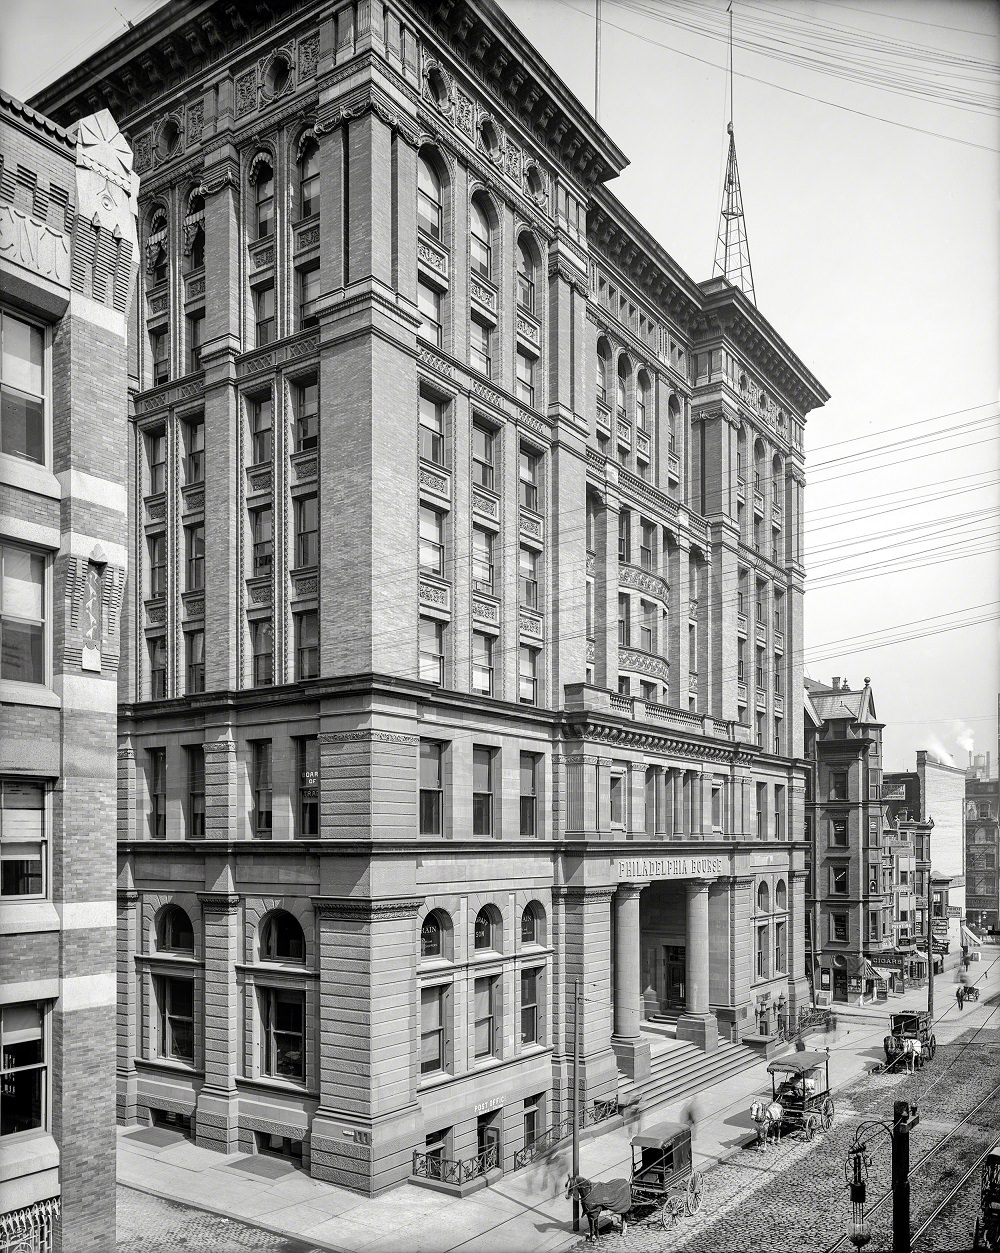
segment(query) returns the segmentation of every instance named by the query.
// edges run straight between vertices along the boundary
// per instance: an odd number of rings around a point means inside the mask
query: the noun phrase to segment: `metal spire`
[[[727,126],[729,149],[716,251],[714,271],[742,290],[755,305],[756,301],[738,170],[733,121],[733,31],[732,0],[729,2],[729,45],[730,119]]]

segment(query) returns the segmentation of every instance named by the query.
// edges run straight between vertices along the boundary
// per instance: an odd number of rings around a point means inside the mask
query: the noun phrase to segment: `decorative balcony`
[[[737,613],[737,627],[738,633],[744,637],[746,637],[748,633],[748,623],[746,615],[742,613]]]
[[[669,598],[669,585],[665,580],[655,573],[629,563],[619,563],[618,572],[619,585],[628,588],[656,597],[666,606]]]
[[[776,628],[773,632],[773,647],[776,652],[783,652],[784,648],[784,633]]]
[[[737,694],[738,704],[745,707],[747,703],[748,696],[747,683],[738,680],[737,687]]]
[[[746,483],[744,477],[737,477],[737,500],[744,504],[746,500]]]
[[[618,659],[620,669],[651,676],[666,682],[669,676],[669,663],[660,657],[640,649],[628,646],[619,646]]]
[[[451,499],[451,478],[450,471],[442,467],[423,462],[419,464],[418,476],[419,488],[422,496],[428,495],[447,505]]]
[[[598,429],[602,430],[610,434],[611,426],[611,418],[610,409],[606,403],[598,400],[596,407],[596,420]]]
[[[668,454],[668,476],[672,482],[679,482],[680,472],[680,460],[678,455],[671,450]]]
[[[498,627],[500,620],[500,607],[499,600],[494,596],[474,592],[472,599],[472,615],[473,619]]]
[[[592,550],[587,550],[586,557],[586,574],[589,576],[594,576],[596,572],[596,553]]]
[[[516,333],[518,337],[531,347],[537,350],[540,343],[540,330],[537,321],[523,310],[518,310],[516,317]]]
[[[631,446],[632,431],[631,424],[619,417],[616,421],[616,433],[619,444],[627,447]]]
[[[252,245],[249,250],[250,258],[250,269],[255,272],[274,266],[275,256],[275,246],[273,238],[269,237],[258,244]]]
[[[450,612],[451,606],[451,589],[449,584],[421,574],[419,581],[419,601],[423,604],[445,612]]]
[[[541,613],[522,607],[519,611],[519,634],[534,640],[541,640],[543,632]]]
[[[469,280],[470,295],[473,302],[488,313],[495,319],[497,315],[498,301],[498,296],[496,287],[478,275],[470,275]]]
[[[772,502],[771,511],[772,525],[777,526],[781,525],[783,513],[782,506],[776,502]]]
[[[319,247],[320,229],[318,220],[314,217],[298,225],[294,229],[293,251],[296,255]]]
[[[541,516],[522,508],[519,517],[520,534],[540,542],[543,536],[543,528]]]
[[[758,622],[755,625],[755,640],[757,644],[766,645],[766,627],[764,623]]]
[[[756,690],[756,709],[759,711],[765,711],[767,706],[767,696],[766,689],[762,687],[758,687]]]
[[[427,268],[440,278],[447,280],[449,276],[449,254],[442,246],[425,235],[421,234],[418,238],[417,247],[418,262]]]
[[[755,489],[753,493],[753,507],[756,514],[763,516],[764,512],[764,498],[762,493]]]
[[[473,512],[491,520],[495,522],[499,520],[499,500],[494,494],[478,488],[474,488],[472,495]]]
[[[636,431],[636,450],[639,455],[649,458],[651,445],[649,435],[642,431]]]
[[[783,714],[784,710],[783,705],[783,698],[781,695],[775,694],[773,698],[773,712],[776,714]]]

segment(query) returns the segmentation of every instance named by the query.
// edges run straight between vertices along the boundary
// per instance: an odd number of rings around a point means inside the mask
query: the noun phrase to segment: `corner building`
[[[108,111],[90,109],[67,130],[0,91],[0,1251],[14,1253],[101,1253],[114,1226],[115,1143],[114,1138],[116,713],[122,603],[126,578],[126,320],[136,275],[136,184],[130,152]]]
[[[801,669],[803,423],[828,394],[751,303],[722,279],[696,284],[604,186],[626,159],[495,4],[366,2],[255,9],[171,4],[42,94],[45,105],[67,120],[95,93],[120,102],[143,178],[130,495],[132,580],[120,698],[119,1119],[179,1122],[205,1146],[292,1155],[316,1176],[372,1193],[414,1176],[458,1188],[515,1166],[568,1117],[575,981],[582,983],[580,1091],[593,1118],[649,1079],[651,1014],[691,1050],[722,1051],[792,1015],[805,994]]]

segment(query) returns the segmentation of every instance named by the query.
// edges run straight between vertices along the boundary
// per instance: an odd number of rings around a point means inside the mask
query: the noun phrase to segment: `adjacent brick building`
[[[114,1153],[116,696],[127,551],[125,485],[127,457],[126,318],[136,276],[136,185],[130,150],[107,110],[90,111],[67,129],[0,92],[0,758],[0,1249],[103,1253],[114,1226]]]
[[[803,427],[828,394],[751,302],[723,279],[695,283],[605,186],[627,159],[494,3],[351,2],[260,7],[183,3],[167,6],[43,93],[40,102],[68,123],[94,94],[120,105],[143,179],[129,491],[131,580],[119,690],[119,1119],[180,1123],[203,1145],[291,1155],[320,1177],[372,1192],[410,1177],[471,1180],[514,1165],[567,1113],[576,981],[581,981],[582,1092],[588,1108],[642,1085],[651,1063],[644,1014],[676,1020],[676,1036],[707,1050],[773,1028],[806,998],[801,685]]]
[[[966,771],[965,803],[966,879],[966,905],[968,921],[974,933],[1000,934],[1000,813],[1000,779],[990,770],[990,753],[979,755]]]

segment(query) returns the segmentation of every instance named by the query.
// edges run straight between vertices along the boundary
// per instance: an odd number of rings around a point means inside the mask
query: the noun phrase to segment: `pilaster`
[[[239,928],[240,897],[232,892],[198,893],[202,908],[204,943],[204,1026],[203,1059],[204,1082],[198,1093],[196,1111],[197,1145],[228,1153],[238,1149],[238,1103],[236,1080],[239,1069],[239,1033],[240,1011],[236,967],[239,957]]]

